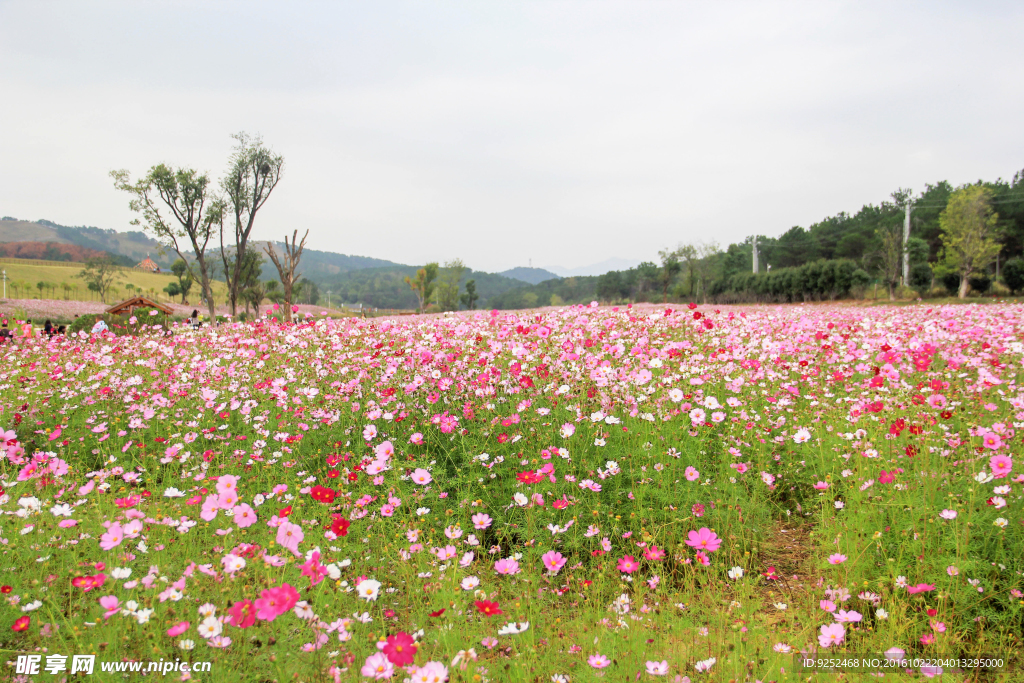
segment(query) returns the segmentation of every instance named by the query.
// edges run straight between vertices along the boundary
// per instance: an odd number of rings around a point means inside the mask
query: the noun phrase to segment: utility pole
[[[905,213],[903,243],[903,264],[902,273],[904,286],[909,286],[909,248],[910,226],[910,221],[912,202],[908,196],[905,205]]]
[[[753,248],[752,252],[753,260],[753,268],[752,272],[756,275],[759,271],[759,256],[757,246],[757,237],[755,234],[753,237]]]

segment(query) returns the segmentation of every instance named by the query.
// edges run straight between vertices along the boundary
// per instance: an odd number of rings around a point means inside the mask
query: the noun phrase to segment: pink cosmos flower
[[[520,570],[518,563],[515,559],[509,558],[505,559],[501,559],[496,562],[494,568],[499,574],[510,575],[517,574]]]
[[[363,677],[370,678],[374,680],[384,680],[392,678],[395,672],[395,667],[383,652],[377,652],[368,656],[363,665],[360,672]]]
[[[251,626],[255,623],[257,614],[257,607],[249,600],[237,601],[227,610],[231,617],[230,622],[233,626],[240,628],[247,628]]]
[[[992,473],[995,478],[1002,478],[1008,476],[1012,469],[1013,462],[1010,456],[1000,454],[991,457],[989,462]]]
[[[412,473],[411,478],[414,483],[421,485],[428,485],[432,480],[432,476],[428,471],[422,468],[418,468]]]
[[[845,630],[841,623],[833,623],[821,626],[818,638],[820,647],[827,648],[832,646],[841,644],[845,639]]]
[[[837,565],[842,563],[847,560],[847,556],[837,553],[836,553],[829,556],[828,561],[830,564]]]
[[[186,632],[190,627],[190,622],[186,621],[183,621],[172,627],[166,632],[169,637],[176,637]]]
[[[907,591],[912,594],[915,594],[925,592],[929,592],[935,590],[935,585],[933,584],[920,583],[913,586],[908,586]]]
[[[605,656],[600,654],[590,655],[587,661],[592,668],[599,669],[605,668],[611,665],[611,660]]]
[[[319,584],[327,574],[327,568],[319,562],[320,556],[319,552],[315,551],[307,562],[301,566],[301,575],[310,577],[312,587]]]
[[[696,549],[706,550],[709,552],[715,552],[720,548],[722,541],[716,534],[716,533],[705,527],[703,527],[696,531],[691,530],[688,534],[688,539],[685,544]]]
[[[101,549],[108,551],[121,544],[124,537],[122,528],[119,523],[114,523],[108,528],[107,532],[101,535],[100,540],[100,545]]]
[[[110,595],[99,598],[99,604],[106,610],[103,616],[104,619],[108,619],[116,614],[120,611],[120,605],[119,600],[116,596]]]
[[[685,478],[689,481],[695,481],[700,478],[700,474],[698,470],[691,466],[688,466],[685,471]]]
[[[666,557],[666,552],[655,545],[653,545],[644,551],[644,558],[650,561],[659,561]]]
[[[486,529],[491,525],[493,521],[491,517],[484,513],[479,513],[472,516],[471,520],[473,523],[475,529],[482,530]]]
[[[556,575],[566,563],[567,559],[557,552],[552,550],[542,555],[542,561],[546,569]]]
[[[233,519],[239,528],[246,528],[253,525],[257,522],[257,517],[255,511],[246,502],[233,507]]]
[[[285,521],[278,529],[276,539],[276,543],[298,556],[298,546],[304,538],[304,533],[299,525]]]

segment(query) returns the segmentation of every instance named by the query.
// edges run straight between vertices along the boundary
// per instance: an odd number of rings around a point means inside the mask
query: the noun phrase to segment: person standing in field
[[[34,336],[34,330],[32,324],[32,322],[29,318],[22,326],[22,336],[25,338],[30,338]]]

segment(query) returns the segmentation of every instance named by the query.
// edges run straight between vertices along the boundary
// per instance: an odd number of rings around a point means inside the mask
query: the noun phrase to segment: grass
[[[98,301],[98,295],[88,290],[85,281],[76,277],[82,266],[38,266],[22,262],[1,264],[7,275],[7,296],[14,298],[65,299],[83,301]],[[110,299],[125,298],[135,292],[126,288],[129,284],[162,302],[173,301],[163,290],[169,284],[178,280],[172,273],[152,273],[123,268],[115,279],[116,294]],[[212,284],[215,300],[223,300],[226,295],[226,284],[215,280]],[[199,287],[195,282],[190,297],[198,302]],[[38,282],[50,283],[41,293],[37,286]],[[66,293],[61,287],[65,283],[76,289]],[[11,283],[24,283],[25,286],[15,288]],[[180,301],[180,297],[174,297],[175,302]]]
[[[114,343],[1,348],[0,409],[23,449],[2,464],[5,513],[0,554],[0,582],[10,586],[0,619],[30,618],[26,629],[0,637],[9,659],[42,646],[59,653],[94,653],[101,659],[213,661],[212,672],[197,681],[355,681],[381,638],[416,635],[415,664],[442,663],[452,681],[660,680],[644,672],[664,660],[669,680],[836,680],[835,674],[798,672],[791,651],[878,653],[897,647],[913,656],[991,654],[1019,661],[1024,621],[1020,472],[994,477],[992,456],[1019,454],[1024,405],[1020,382],[1024,312],[1019,304],[979,307],[744,307],[676,312],[565,308],[537,313],[324,321],[294,327],[224,328],[170,338],[123,337]],[[271,619],[237,622],[228,612],[285,583],[296,588],[303,603]],[[841,627],[843,642],[826,649],[818,639],[840,611],[858,613]],[[722,544],[700,553],[693,541],[700,528],[712,531]],[[88,591],[72,582],[101,573],[104,585]],[[498,573],[501,558],[517,559],[518,574]],[[915,672],[888,671],[887,680],[919,680]],[[137,513],[142,521],[123,537],[106,527],[127,527]],[[544,568],[553,551],[566,561],[556,572]],[[507,623],[530,625],[516,634],[501,634]],[[105,618],[101,597],[119,607]]]

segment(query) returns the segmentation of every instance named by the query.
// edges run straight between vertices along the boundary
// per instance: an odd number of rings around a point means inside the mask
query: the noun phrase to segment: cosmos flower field
[[[156,678],[221,681],[702,681],[834,680],[835,674],[798,672],[793,652],[1020,656],[1024,603],[1021,429],[1024,425],[1024,305],[875,307],[835,306],[739,307],[692,306],[588,307],[365,320],[306,316],[294,325],[236,324],[209,329],[144,330],[140,336],[77,337],[0,346],[0,475],[0,627],[6,679],[60,680],[61,674],[16,674],[18,654],[92,654],[105,661],[212,662],[210,673],[177,670]],[[950,673],[930,666],[886,672],[889,680],[915,680]],[[123,680],[140,674],[103,674],[96,679]]]

